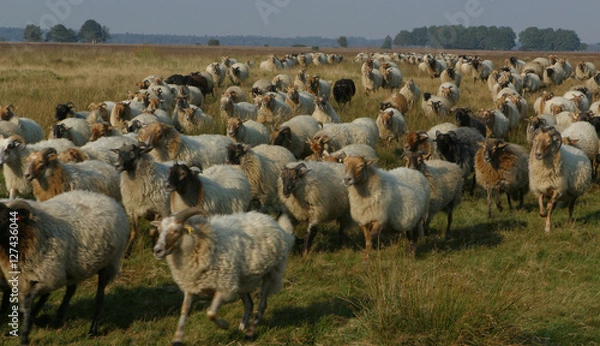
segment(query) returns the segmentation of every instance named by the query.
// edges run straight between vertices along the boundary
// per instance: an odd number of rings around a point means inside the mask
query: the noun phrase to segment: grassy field
[[[245,342],[242,334],[234,328],[226,331],[217,329],[204,314],[210,300],[197,298],[186,326],[186,345],[399,345],[600,345],[600,201],[598,184],[594,185],[576,204],[574,225],[568,225],[566,209],[556,210],[552,232],[548,234],[543,231],[544,221],[538,215],[536,202],[531,195],[527,196],[524,210],[511,213],[494,211],[494,218],[488,220],[484,191],[478,190],[473,197],[466,195],[454,215],[453,230],[444,238],[445,216],[437,216],[432,223],[433,234],[413,245],[397,234],[382,233],[379,250],[372,252],[369,264],[362,264],[363,235],[357,228],[348,233],[349,239],[340,243],[335,224],[320,226],[311,255],[303,257],[295,253],[291,255],[282,292],[272,297],[265,317],[259,327],[256,342]],[[15,104],[17,115],[35,119],[47,130],[52,123],[56,104],[73,101],[79,111],[92,102],[124,100],[139,80],[151,74],[168,75],[203,70],[211,61],[219,61],[223,55],[258,63],[271,53],[301,52],[298,48],[161,47],[155,46],[51,45],[2,44],[0,59],[0,105]],[[64,290],[52,295],[32,330],[31,339],[34,345],[163,345],[169,343],[176,326],[183,295],[173,282],[166,262],[154,260],[150,238],[145,236],[137,240],[132,257],[123,261],[121,274],[108,288],[97,338],[88,340],[86,336],[91,320],[96,281],[91,279],[80,285],[63,324],[57,327],[52,321]],[[351,62],[358,49],[328,51],[345,55],[346,61],[340,65],[308,68],[308,72],[330,80],[352,78],[360,87],[360,66]],[[384,90],[368,97],[359,91],[349,107],[337,111],[345,122],[361,116],[376,117],[379,102],[388,92]],[[486,85],[464,77],[459,104],[477,109],[492,107],[491,97]],[[413,78],[422,91],[435,92],[440,81],[420,74],[415,66],[401,65],[405,80]],[[389,149],[383,146],[377,148],[382,166],[388,168],[401,166],[402,143]],[[433,125],[418,107],[406,114],[410,130],[428,129]],[[222,307],[221,316],[236,326],[241,317],[242,303],[237,302]],[[492,59],[498,68],[512,52],[468,52]],[[600,55],[558,54],[567,58],[574,65],[582,58],[600,66]],[[218,96],[206,98],[205,112],[219,118]],[[509,139],[525,145],[525,123]],[[251,71],[250,84],[258,78],[273,77],[255,67]],[[570,80],[553,91],[560,95],[579,81]],[[516,55],[526,61],[547,54],[526,52]],[[0,338],[1,344],[17,344],[19,340],[6,336]],[[538,95],[529,95],[530,108]],[[5,198],[6,192],[2,183],[0,194]],[[297,230],[300,236],[304,230],[302,224]]]

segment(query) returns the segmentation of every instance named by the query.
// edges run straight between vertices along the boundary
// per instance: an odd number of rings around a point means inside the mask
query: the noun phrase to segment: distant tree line
[[[393,38],[393,45],[404,47],[412,46],[451,49],[503,50],[512,50],[516,45],[516,34],[511,27],[482,26],[473,26],[465,27],[461,25],[451,25],[449,26],[435,26],[414,28],[410,31],[402,30]],[[539,29],[535,27],[529,27],[518,34],[521,50],[556,51],[569,51],[584,50],[588,47],[581,42],[575,31],[562,29]]]
[[[465,27],[461,25],[453,25],[449,26],[435,26],[415,28],[411,31],[403,30],[398,33],[393,40],[394,46],[413,46],[437,48],[452,49],[469,49],[492,50],[509,50],[516,46],[515,40],[516,36],[511,27],[481,26],[475,26]]]
[[[23,37],[26,42],[75,42],[98,43],[107,42],[110,38],[109,27],[101,25],[93,19],[88,19],[81,27],[77,33],[74,29],[65,27],[63,24],[59,24],[55,25],[48,30],[44,37],[41,27],[33,24],[27,25],[23,33]]]

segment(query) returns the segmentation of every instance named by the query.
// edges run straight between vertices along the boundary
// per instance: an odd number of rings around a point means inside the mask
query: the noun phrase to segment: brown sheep
[[[380,104],[380,110],[384,110],[391,107],[396,109],[400,111],[400,113],[404,114],[408,111],[409,107],[408,101],[404,95],[398,92],[394,92],[386,97]]]
[[[483,142],[475,157],[475,168],[476,180],[479,185],[486,190],[487,194],[488,210],[488,218],[492,218],[492,203],[494,191],[496,192],[496,205],[499,211],[503,210],[500,199],[500,194],[504,192],[507,196],[507,200],[510,210],[512,210],[511,198],[519,201],[518,209],[522,208],[524,201],[524,195],[528,192],[529,188],[528,150],[518,145],[509,143],[499,139],[490,138]]]

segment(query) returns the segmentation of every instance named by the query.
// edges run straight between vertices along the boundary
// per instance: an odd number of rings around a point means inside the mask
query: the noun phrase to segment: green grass
[[[555,210],[552,233],[543,232],[544,220],[537,215],[537,203],[531,195],[527,196],[524,210],[511,213],[494,211],[494,218],[486,219],[487,208],[483,191],[477,190],[474,197],[466,195],[455,213],[452,231],[445,238],[446,215],[437,216],[432,223],[433,234],[413,245],[395,233],[383,232],[368,264],[362,264],[364,240],[358,227],[348,232],[349,239],[340,242],[335,224],[320,225],[310,256],[291,255],[282,292],[270,299],[266,315],[259,326],[257,341],[247,342],[236,328],[242,312],[242,302],[229,303],[219,311],[231,324],[230,330],[219,330],[206,318],[207,298],[196,298],[187,324],[184,340],[187,345],[503,345],[594,345],[600,343],[600,274],[600,204],[598,185],[594,187],[577,202],[574,225],[568,225],[566,209]],[[33,118],[47,129],[52,123],[55,104],[71,101],[84,110],[90,102],[125,99],[128,90],[135,90],[135,83],[150,74],[167,75],[202,70],[205,66],[225,55],[258,63],[272,51],[278,54],[298,49],[248,49],[192,47],[34,45],[3,45],[0,60],[0,105],[14,103],[18,115]],[[109,286],[99,328],[101,335],[93,339],[86,339],[93,309],[96,280],[90,279],[80,285],[62,326],[54,326],[53,319],[64,290],[54,292],[31,332],[32,345],[164,345],[169,343],[176,326],[183,295],[173,282],[166,262],[155,260],[151,252],[151,242],[146,232],[149,223],[145,223],[130,259],[123,260],[121,275]],[[332,67],[309,67],[308,72],[332,81],[344,77],[353,79],[359,89],[351,107],[340,109],[334,104],[343,120],[348,121],[361,116],[377,117],[378,102],[389,93],[383,90],[367,97],[360,89],[360,67],[351,61],[357,50],[334,50],[345,55],[346,63]],[[479,109],[493,106],[486,85],[463,78],[460,105]],[[403,142],[389,149],[382,145],[376,148],[382,168],[399,167]],[[419,74],[415,66],[401,66],[405,79],[414,78],[422,91],[436,92],[439,81]],[[405,114],[411,130],[427,129],[433,125],[418,107]],[[216,98],[208,97],[205,112],[219,118],[218,96],[223,89],[216,89]],[[503,59],[514,52],[478,52],[501,66]],[[254,67],[246,90],[255,79],[274,76]],[[523,127],[509,138],[515,142],[525,144]],[[560,95],[577,81],[570,80],[554,91]],[[18,344],[18,339],[0,337],[2,345]],[[589,60],[600,66],[599,56],[585,56]],[[582,57],[568,54],[573,65]],[[305,226],[300,225],[295,232],[301,236]],[[531,106],[537,95],[527,96]],[[4,198],[4,182],[0,181]]]

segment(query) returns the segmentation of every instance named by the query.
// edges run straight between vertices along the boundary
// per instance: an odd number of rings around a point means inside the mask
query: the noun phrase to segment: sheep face
[[[77,148],[70,148],[58,154],[57,159],[63,162],[70,162],[74,163],[81,162],[85,161],[89,159],[88,155],[84,153],[84,152]]]
[[[57,151],[53,148],[46,148],[39,152],[35,152],[31,153],[27,160],[27,167],[24,174],[25,179],[30,182],[35,179],[43,175],[47,168],[54,163],[57,158]]]
[[[10,104],[5,107],[0,108],[0,119],[8,121],[9,120],[14,116],[14,112],[13,112],[15,108],[12,104]]]
[[[291,146],[292,137],[291,128],[287,126],[282,126],[277,130],[271,133],[271,144],[273,145],[277,145],[282,146],[287,148],[287,147]]]
[[[53,138],[63,138],[67,139],[72,140],[72,136],[70,132],[68,131],[71,129],[64,124],[55,124],[53,127]]]
[[[234,143],[227,146],[227,163],[234,165],[239,165],[241,162],[241,158],[247,153],[250,148],[251,147],[241,144],[237,143],[237,144]]]
[[[138,135],[138,140],[145,143],[148,146],[154,147],[161,143],[163,139],[167,137],[174,129],[172,125],[168,125],[160,122],[153,122],[139,130]]]
[[[188,208],[172,216],[164,218],[160,221],[153,221],[151,225],[156,226],[160,233],[157,242],[153,249],[154,256],[158,259],[163,259],[174,251],[179,245],[182,237],[186,234],[195,234],[204,227],[209,227],[206,219],[195,218],[193,226],[187,222],[187,219],[195,215],[207,215],[201,208]]]
[[[71,112],[74,105],[72,102],[69,102],[65,104],[59,104],[56,106],[55,115],[55,121],[60,121],[66,119]]]
[[[131,117],[131,111],[130,106],[128,102],[117,102],[114,107],[113,111],[116,116],[118,120],[129,120]]]
[[[315,102],[318,108],[322,111],[327,112],[329,109],[329,104],[327,98],[321,96],[316,99]]]
[[[383,126],[387,129],[391,129],[392,125],[393,112],[391,111],[385,111],[381,113],[381,119]]]
[[[106,123],[96,123],[91,125],[90,130],[90,142],[96,141],[98,138],[102,137],[109,136],[113,128],[110,124]]]
[[[111,149],[112,151],[117,153],[118,157],[115,165],[115,169],[120,173],[126,171],[134,171],[136,166],[139,159],[142,155],[147,153],[152,150],[152,147],[147,146],[143,143],[133,144],[129,144],[125,143],[121,148],[117,149]]]
[[[25,141],[22,137],[17,135],[13,135],[5,139],[1,134],[0,136],[0,167],[5,163],[12,160],[16,159],[16,155],[15,150],[18,149],[22,150],[25,146]]]
[[[406,142],[404,148],[405,151],[414,151],[414,152],[418,151],[421,145],[426,143],[428,138],[429,138],[426,132],[424,131],[411,131],[406,134]]]
[[[542,127],[541,130],[534,138],[531,150],[533,155],[536,160],[543,160],[546,158],[550,157],[557,152],[562,144],[562,138],[560,134],[556,129],[548,127]]]
[[[491,163],[500,161],[499,159],[507,145],[503,140],[499,139],[488,139],[481,145],[482,147],[485,162]]]
[[[199,169],[193,170],[185,164],[176,164],[169,168],[168,174],[167,181],[165,185],[165,189],[169,192],[178,192],[184,189],[189,186],[191,181],[196,179],[195,177],[200,171]]]
[[[421,171],[424,161],[425,157],[424,159],[425,152],[423,151],[416,152],[412,151],[406,151],[403,155],[406,161],[406,167],[409,168]]]
[[[436,140],[437,146],[440,152],[448,161],[453,162],[457,161],[456,157],[459,153],[457,151],[456,147],[458,144],[458,140],[454,131],[450,131],[447,133],[442,133],[438,130],[436,133]]]
[[[314,140],[307,139],[307,142],[310,146],[311,150],[316,157],[320,157],[325,149],[325,144],[329,141],[329,137],[325,136],[314,138],[312,139]]]
[[[293,167],[284,167],[281,172],[280,177],[282,181],[283,189],[283,194],[287,199],[294,191],[296,189],[298,180],[303,178],[305,174],[310,171],[303,162]]]
[[[359,156],[348,156],[344,161],[345,168],[344,183],[347,186],[358,185],[362,184],[366,182],[368,177],[368,167],[373,165],[377,161],[371,160],[367,160],[363,157]]]

